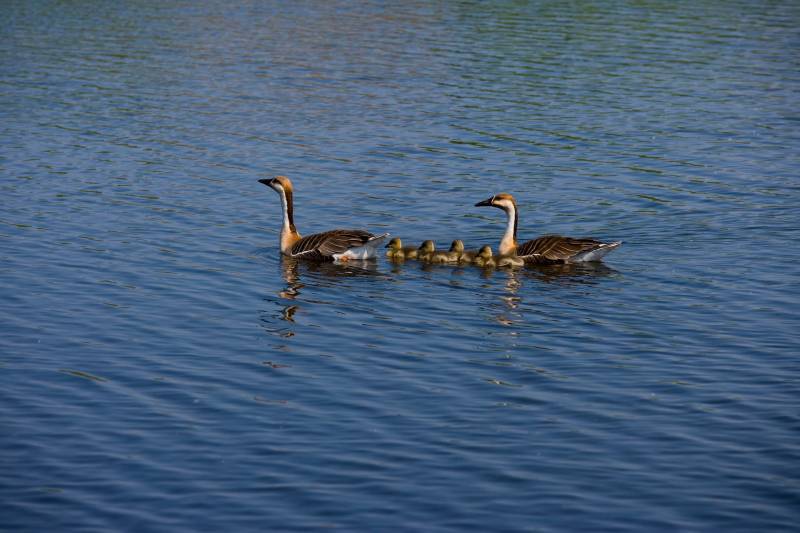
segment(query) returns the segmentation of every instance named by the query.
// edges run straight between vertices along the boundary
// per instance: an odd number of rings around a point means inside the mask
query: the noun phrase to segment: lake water
[[[0,526],[2,531],[434,531],[795,531],[800,520],[800,277],[800,5],[796,2],[222,2],[70,2],[37,0],[4,4],[0,18]],[[498,271],[407,264],[317,265],[280,260],[277,245],[281,204],[257,179],[286,174],[295,182],[296,221],[301,234],[353,226],[446,247],[456,236],[472,247],[498,243],[504,224],[502,211],[472,206],[496,192],[513,192],[520,207],[520,239],[553,233],[626,241],[599,266]]]

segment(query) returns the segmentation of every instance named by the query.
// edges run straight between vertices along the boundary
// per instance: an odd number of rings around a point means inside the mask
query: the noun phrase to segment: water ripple
[[[0,400],[1,530],[196,531],[330,528],[426,531],[791,530],[797,526],[798,475],[797,284],[798,6],[792,3],[492,3],[226,3],[211,1],[149,5],[37,1],[5,6],[0,44],[0,128],[5,140],[0,151]],[[296,181],[296,221],[302,233],[354,225],[444,247],[457,236],[471,248],[499,242],[502,214],[471,206],[500,190],[514,193],[520,206],[520,239],[553,232],[626,241],[603,265],[536,268],[514,271],[398,264],[316,265],[281,259],[277,253],[280,208],[276,196],[255,180],[284,173]]]

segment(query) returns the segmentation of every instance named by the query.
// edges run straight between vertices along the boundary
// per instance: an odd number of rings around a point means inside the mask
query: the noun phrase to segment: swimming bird
[[[474,264],[477,266],[487,268],[496,266],[496,261],[492,254],[491,246],[485,245],[479,249],[478,253],[474,259]]]
[[[426,262],[437,264],[443,264],[450,263],[450,252],[442,251],[436,251],[432,252]]]
[[[425,240],[418,249],[418,253],[417,257],[419,261],[430,262],[432,256],[435,251],[435,243],[431,240]]]
[[[499,251],[500,256],[518,256],[529,264],[549,264],[599,261],[605,255],[621,245],[621,241],[606,243],[590,238],[574,238],[555,235],[548,235],[537,238],[518,245],[517,240],[518,211],[514,197],[506,193],[499,193],[486,200],[476,203],[475,206],[490,206],[500,208],[506,212],[508,221],[506,230],[500,242]]]
[[[293,213],[293,187],[291,181],[286,176],[278,176],[272,179],[260,179],[259,182],[275,190],[281,198],[283,215],[283,223],[280,235],[280,247],[281,253],[287,256],[318,261],[346,261],[350,259],[369,259],[375,257],[376,249],[389,234],[375,235],[364,230],[346,229],[337,229],[301,237],[294,224]]]
[[[476,256],[476,252],[472,251],[465,251],[463,241],[457,239],[453,241],[450,249],[451,253],[454,252],[458,253],[456,261],[460,264],[469,264],[473,262]]]
[[[418,251],[416,247],[410,246],[403,247],[402,242],[400,238],[392,238],[386,246],[387,250],[386,255],[388,258],[396,260],[416,259]]]
[[[451,245],[449,251],[433,251],[426,261],[432,263],[441,264],[458,262],[460,255],[463,250],[463,243],[456,239]],[[459,251],[459,242],[460,244],[460,251]]]
[[[452,263],[458,263],[464,251],[464,246],[462,240],[457,239],[451,242],[451,246],[448,252],[445,252],[447,262]]]

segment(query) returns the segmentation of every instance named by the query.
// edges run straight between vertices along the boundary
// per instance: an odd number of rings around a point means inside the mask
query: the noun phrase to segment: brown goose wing
[[[517,251],[517,255],[521,257],[528,263],[540,263],[544,264],[565,262],[579,254],[596,248],[602,245],[603,243],[594,239],[586,238],[574,238],[555,235],[547,235],[526,242],[518,246]]]
[[[306,236],[297,241],[290,249],[290,256],[323,261],[330,261],[334,259],[333,255],[342,253],[351,248],[361,246],[375,236],[371,233],[361,230],[338,229]]]

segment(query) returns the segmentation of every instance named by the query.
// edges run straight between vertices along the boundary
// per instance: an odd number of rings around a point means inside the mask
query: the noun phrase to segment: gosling
[[[389,259],[401,261],[407,259],[417,259],[417,248],[410,246],[403,247],[402,242],[400,238],[393,238],[386,246],[387,250],[386,255]]]
[[[496,267],[496,261],[492,254],[491,246],[486,245],[481,247],[477,255],[474,260],[474,264],[477,266],[487,268]]]
[[[476,256],[476,253],[472,251],[465,251],[463,242],[457,239],[453,241],[450,250],[451,253],[454,253],[453,257],[453,261],[457,262],[460,264],[469,264],[473,263]]]
[[[462,241],[458,239],[453,241],[449,250],[446,254],[448,262],[453,263],[458,263],[464,251],[464,246]]]
[[[422,243],[418,249],[417,258],[420,261],[426,262],[430,262],[433,254],[435,253],[435,243],[431,240],[427,240]]]
[[[457,263],[463,249],[463,243],[459,240],[454,240],[448,252],[440,251],[434,252],[431,256],[429,262],[438,264],[453,263]]]
[[[450,252],[440,251],[435,251],[430,255],[429,262],[435,264],[445,264],[450,263]]]
[[[429,240],[424,242],[420,248],[419,255],[420,261],[435,264],[444,264],[449,262],[449,252],[435,250],[435,244]]]

